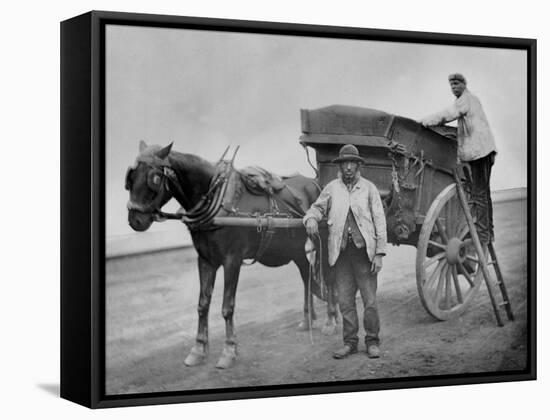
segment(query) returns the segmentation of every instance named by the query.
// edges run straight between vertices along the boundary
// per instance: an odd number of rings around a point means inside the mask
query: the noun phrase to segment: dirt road
[[[297,268],[292,265],[272,269],[258,265],[242,268],[238,292],[235,317],[239,342],[239,360],[233,368],[223,371],[214,367],[223,347],[224,325],[221,310],[223,279],[219,271],[210,313],[210,356],[205,366],[186,368],[183,361],[194,342],[197,324],[198,275],[193,248],[111,260],[107,261],[106,308],[106,394],[117,394],[332,381],[498,371],[522,369],[525,365],[527,352],[527,202],[513,201],[495,205],[496,247],[517,320],[497,328],[485,286],[481,288],[466,314],[455,320],[440,323],[430,317],[421,305],[416,288],[414,269],[415,248],[409,247],[390,247],[379,281],[378,301],[381,320],[382,358],[375,360],[368,359],[363,350],[347,359],[338,361],[331,358],[331,352],[341,344],[341,325],[334,336],[323,336],[320,330],[325,318],[324,303],[315,302],[319,318],[313,331],[313,345],[308,334],[295,330],[302,316],[302,286]],[[174,229],[185,229],[176,224]]]

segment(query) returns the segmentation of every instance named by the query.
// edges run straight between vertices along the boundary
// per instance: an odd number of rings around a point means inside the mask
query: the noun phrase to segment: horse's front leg
[[[184,362],[186,366],[195,366],[201,364],[205,361],[208,354],[208,316],[210,303],[215,281],[217,266],[213,265],[203,258],[199,256],[198,263],[200,282],[200,291],[198,307],[198,330],[195,344],[186,358]]]
[[[237,286],[241,267],[242,259],[235,257],[229,257],[224,264],[224,289],[222,309],[222,314],[225,320],[226,334],[226,338],[222,353],[216,365],[217,368],[224,369],[231,367],[235,363],[237,356],[237,341],[234,327],[233,318]]]

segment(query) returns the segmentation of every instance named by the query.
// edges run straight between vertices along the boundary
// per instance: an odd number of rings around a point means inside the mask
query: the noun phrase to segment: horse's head
[[[139,232],[146,231],[151,225],[155,221],[159,219],[159,213],[161,209],[172,197],[168,187],[168,178],[167,171],[171,171],[168,156],[173,145],[171,144],[163,148],[155,145],[147,146],[145,142],[141,141],[139,147],[139,154],[134,165],[128,168],[125,181],[125,188],[129,191],[128,212],[128,222],[132,229]]]

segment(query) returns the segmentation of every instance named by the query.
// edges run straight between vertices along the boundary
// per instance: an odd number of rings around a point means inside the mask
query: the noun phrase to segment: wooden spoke
[[[429,240],[429,244],[430,244],[443,250],[446,250],[446,246],[435,241],[431,240]]]
[[[459,304],[463,303],[462,293],[461,290],[459,282],[458,271],[456,266],[455,264],[452,268],[452,272],[457,298]]]
[[[461,239],[465,237],[469,231],[469,229],[462,211],[460,208],[460,204],[457,199],[453,199],[454,207],[453,214],[453,218],[454,226],[453,235]]]
[[[448,238],[445,227],[443,225],[440,219],[436,219],[436,224],[438,231],[439,235],[440,235],[442,240],[444,244],[447,244],[448,242]]]
[[[451,279],[452,275],[451,271],[452,271],[451,267],[448,267],[446,272],[445,287],[445,306],[448,310],[449,309],[451,305],[451,296],[452,298],[451,291]]]
[[[453,222],[454,222],[452,213],[453,207],[452,205],[454,200],[451,198],[445,207],[445,232],[447,236],[447,240],[448,242],[448,238],[453,236]]]
[[[469,228],[466,224],[465,226],[463,226],[458,235],[458,238],[462,240],[463,240],[465,236],[469,233]],[[470,241],[472,240],[467,240]]]
[[[445,257],[446,253],[445,252],[441,252],[439,253],[425,261],[423,266],[425,270],[435,263],[436,262],[438,262],[441,258]]]
[[[446,264],[445,265],[439,277],[438,276],[439,281],[434,295],[434,300],[437,306],[439,302],[440,302],[444,284],[445,284],[446,273],[448,268]]]
[[[474,262],[474,263],[479,264],[480,260],[475,257],[470,255],[467,255],[466,258],[468,260]]]
[[[431,274],[428,280],[426,281],[425,288],[429,288],[434,282],[434,279],[438,279],[440,275],[442,268],[445,266],[446,262],[445,260],[440,260],[439,264],[438,265]]]
[[[463,264],[459,262],[458,264],[461,270],[461,273],[466,279],[472,288],[475,285],[470,275]]]

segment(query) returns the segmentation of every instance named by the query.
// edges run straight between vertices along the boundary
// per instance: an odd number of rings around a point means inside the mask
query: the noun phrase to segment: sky
[[[109,25],[106,31],[106,220],[107,237],[133,233],[127,224],[126,202],[129,194],[124,190],[124,177],[127,167],[134,162],[141,138],[149,144],[165,145],[173,141],[175,150],[199,155],[211,161],[217,160],[228,145],[241,146],[234,165],[238,168],[256,164],[283,176],[297,171],[309,176],[314,176],[300,143],[300,109],[312,109],[338,104],[368,107],[418,120],[451,105],[454,100],[446,78],[450,73],[461,72],[467,79],[469,88],[481,101],[497,143],[499,153],[493,171],[491,186],[493,190],[527,186],[527,56],[525,51],[356,40],[348,40]],[[178,209],[176,203],[169,203],[166,209]],[[166,223],[152,228],[158,230],[166,229]]]

